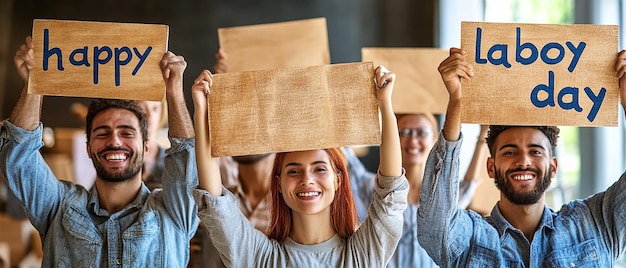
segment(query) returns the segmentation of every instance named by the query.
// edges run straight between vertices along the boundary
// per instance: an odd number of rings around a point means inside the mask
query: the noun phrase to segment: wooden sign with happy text
[[[167,25],[53,20],[36,19],[33,23],[33,37],[35,64],[30,72],[28,93],[61,96],[104,98],[145,100],[162,101],[165,96],[165,85],[160,67],[160,61],[167,50],[169,29]]]
[[[462,48],[468,52],[468,60],[474,69],[474,77],[463,81],[462,118],[463,123],[519,125],[596,126],[616,126],[618,117],[618,81],[614,68],[618,47],[618,27],[614,25],[559,25],[504,23],[462,22]]]

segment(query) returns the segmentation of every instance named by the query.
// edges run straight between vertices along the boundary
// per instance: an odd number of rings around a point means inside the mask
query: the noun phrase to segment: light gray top
[[[389,260],[396,248],[402,233],[403,223],[403,212],[407,206],[408,182],[403,173],[400,177],[385,177],[378,174],[374,197],[369,207],[369,213],[365,220],[350,238],[344,239],[336,235],[330,239],[321,243],[312,245],[305,245],[299,244],[288,238],[282,243],[268,238],[265,234],[255,229],[239,210],[235,198],[231,192],[224,188],[222,196],[213,196],[203,190],[194,191],[198,208],[198,215],[207,228],[216,247],[220,253],[225,264],[229,267],[384,267]]]

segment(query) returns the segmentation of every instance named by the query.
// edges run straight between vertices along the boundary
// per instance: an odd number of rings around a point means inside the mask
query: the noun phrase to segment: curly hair
[[[148,138],[147,131],[147,117],[146,115],[138,104],[138,102],[133,100],[109,99],[95,99],[89,104],[88,112],[86,118],[86,137],[88,142],[90,141],[92,128],[93,128],[93,120],[97,114],[108,109],[112,108],[125,109],[133,113],[138,119],[143,142],[146,143]]]
[[[494,144],[497,137],[500,133],[508,129],[513,128],[518,128],[522,127],[529,128],[533,128],[538,130],[542,132],[548,139],[551,145],[551,152],[553,152],[557,145],[558,135],[560,131],[559,127],[553,126],[514,126],[494,125],[490,125],[488,133],[486,138],[485,138],[491,155],[494,156],[495,152]]]

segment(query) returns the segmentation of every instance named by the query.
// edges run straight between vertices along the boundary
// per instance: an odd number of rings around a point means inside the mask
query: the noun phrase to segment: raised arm
[[[218,159],[211,156],[211,150],[209,130],[208,107],[208,96],[212,82],[212,75],[209,70],[204,70],[194,81],[192,88],[192,96],[194,104],[194,117],[196,140],[196,161],[198,170],[199,186],[202,189],[208,191],[211,195],[222,196],[222,184],[220,174]]]
[[[460,135],[461,123],[460,116],[462,92],[461,78],[465,78],[467,79],[473,76],[473,68],[467,61],[467,52],[464,51],[458,48],[451,48],[449,57],[444,60],[439,66],[438,68],[449,94],[449,100],[443,130],[443,135],[446,140],[455,141],[459,139]]]
[[[24,44],[22,44],[16,53],[14,60],[18,73],[25,83],[21,94],[15,106],[9,119],[10,122],[17,126],[26,130],[34,130],[38,127],[40,120],[43,95],[33,94],[28,94],[27,92],[28,88],[29,74],[34,65],[34,54],[32,38],[28,36]]]
[[[473,155],[463,180],[460,184],[458,206],[464,209],[470,205],[479,183],[480,183],[483,178],[481,172],[485,167],[484,163],[487,158],[486,151],[486,143],[485,139],[488,131],[488,125],[480,125],[480,133],[477,139]]]
[[[166,52],[163,57],[160,64],[166,86],[166,94],[168,109],[168,118],[169,136],[175,138],[194,138],[194,130],[192,121],[185,100],[183,88],[183,75],[186,68],[187,64],[183,56],[176,55],[171,52]]]
[[[381,118],[382,132],[381,130],[382,141],[380,147],[380,162],[379,173],[384,176],[391,176],[396,177],[402,175],[402,166],[401,151],[399,137],[397,134],[397,123],[395,115],[392,108],[391,97],[395,81],[396,75],[388,70],[383,66],[378,66],[375,71],[375,79],[377,91],[377,98],[379,107],[381,114]]]
[[[480,165],[485,163],[486,155],[484,150],[486,142],[485,138],[486,138],[488,130],[488,125],[480,125],[480,131],[479,135],[477,139],[476,146],[470,163],[467,171],[464,178],[465,181],[476,181],[481,179],[480,176],[481,167],[484,168],[484,165]]]
[[[464,252],[468,249],[471,235],[472,222],[471,215],[457,206],[459,187],[459,159],[462,140],[460,129],[460,103],[462,95],[461,88],[461,78],[469,78],[473,75],[472,66],[466,61],[467,53],[457,48],[451,48],[449,56],[439,65],[438,69],[450,96],[446,117],[442,134],[430,152],[426,163],[420,198],[420,204],[417,214],[417,222],[420,227],[417,231],[417,237],[420,244],[437,264],[443,267],[447,267]]]
[[[220,48],[216,54],[216,63],[214,66],[214,72],[217,74],[222,73],[226,73],[228,72],[227,55],[224,49]]]
[[[622,50],[618,55],[615,68],[619,81],[620,102],[624,111],[626,116],[626,60],[626,50]]]

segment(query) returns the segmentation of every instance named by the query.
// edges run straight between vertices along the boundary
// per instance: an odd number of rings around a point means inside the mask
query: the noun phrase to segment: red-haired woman
[[[217,159],[211,158],[207,116],[208,106],[206,95],[212,83],[211,73],[204,70],[195,81],[192,89],[195,108],[196,154],[200,189],[197,193],[198,214],[210,233],[211,238],[226,265],[234,267],[384,267],[392,255],[402,234],[402,213],[406,207],[408,183],[404,175],[396,120],[391,105],[391,95],[396,75],[379,66],[375,71],[376,94],[382,118],[382,142],[380,146],[380,163],[376,184],[376,192],[369,208],[369,215],[359,228],[345,161],[339,149],[326,149],[278,153],[275,159],[271,189],[273,201],[272,208],[272,223],[267,236],[254,228],[250,222],[239,212],[234,196],[222,186]]]

